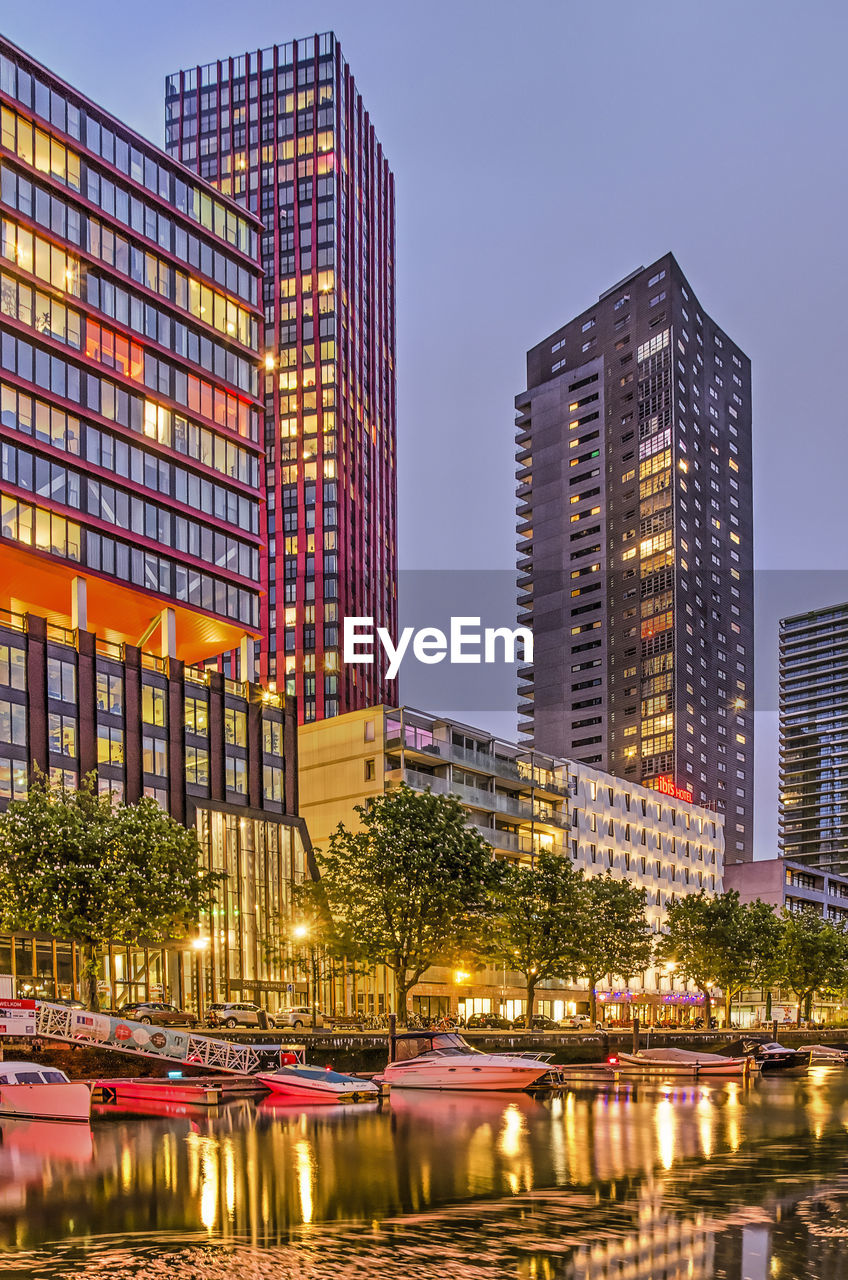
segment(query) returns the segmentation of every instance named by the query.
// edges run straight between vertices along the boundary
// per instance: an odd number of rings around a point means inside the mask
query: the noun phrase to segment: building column
[[[87,580],[83,577],[77,576],[72,579],[71,586],[71,626],[74,631],[87,631]]]
[[[240,677],[242,681],[255,682],[255,641],[252,635],[243,635],[240,644]]]
[[[161,627],[161,647],[162,657],[168,659],[176,658],[176,617],[174,608],[167,607],[162,610],[160,617]]]

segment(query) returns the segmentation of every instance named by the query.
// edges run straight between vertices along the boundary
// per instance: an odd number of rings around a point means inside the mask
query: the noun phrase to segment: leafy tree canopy
[[[494,908],[485,949],[492,960],[524,975],[527,989],[526,1026],[532,1026],[536,985],[543,980],[570,977],[575,973],[582,878],[576,873],[570,860],[558,854],[544,852],[537,855],[532,865],[502,864],[500,883],[494,892]]]
[[[798,999],[798,1019],[800,1023],[802,1011],[809,1017],[811,1002],[816,992],[844,988],[848,977],[848,935],[811,907],[800,911],[784,910],[781,920],[782,925],[777,953],[777,978],[780,983],[792,990]]]
[[[108,943],[157,945],[182,936],[198,921],[200,911],[209,905],[216,877],[202,870],[197,836],[163,812],[152,798],[142,798],[137,804],[112,806],[108,797],[97,795],[95,775],[88,776],[77,791],[51,785],[43,774],[36,774],[26,799],[13,802],[0,818],[0,925],[11,931],[43,932],[78,944],[82,954],[81,974],[91,1007],[96,1008],[100,953]]]
[[[711,1013],[711,986],[719,986],[724,993],[726,1020],[729,1024],[733,997],[742,989],[766,979],[777,950],[780,927],[772,907],[759,901],[743,905],[736,890],[710,897],[702,892],[678,900],[668,908],[667,930],[658,947],[658,959],[674,964],[678,974],[698,987],[705,995],[705,1014],[708,1026]]]
[[[618,879],[608,874],[590,877],[581,884],[579,928],[577,932],[577,973],[588,980],[590,991],[590,1015],[593,1022],[597,1016],[596,985],[603,976],[620,977],[626,984],[650,965],[653,950],[651,929],[645,915],[645,891],[637,888],[630,881]]]
[[[369,964],[385,963],[395,975],[399,1022],[406,1024],[408,992],[430,966],[477,953],[483,922],[489,910],[489,891],[500,873],[485,839],[466,823],[467,813],[456,797],[416,792],[404,784],[356,810],[361,828],[353,832],[340,823],[325,851],[315,851],[321,878],[314,891],[317,903],[324,902],[330,919],[334,950],[357,956]]]

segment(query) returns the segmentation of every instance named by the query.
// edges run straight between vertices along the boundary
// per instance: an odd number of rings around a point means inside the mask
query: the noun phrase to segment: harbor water
[[[702,1083],[681,1080],[579,1086],[552,1096],[396,1092],[385,1102],[344,1106],[305,1106],[239,1099],[209,1114],[97,1119],[87,1126],[0,1121],[0,1275],[13,1277],[118,1280],[135,1276],[299,1280],[417,1277],[536,1280],[702,1280],[848,1279],[848,1072],[813,1068],[807,1077]]]

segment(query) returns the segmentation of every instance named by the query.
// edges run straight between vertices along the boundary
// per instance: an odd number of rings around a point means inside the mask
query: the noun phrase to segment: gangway
[[[200,1067],[206,1070],[248,1076],[279,1063],[279,1050],[243,1044],[135,1021],[108,1014],[75,1009],[42,1001],[0,1001],[1,1028],[7,1034],[35,1037],[74,1044],[84,1044],[148,1059]]]

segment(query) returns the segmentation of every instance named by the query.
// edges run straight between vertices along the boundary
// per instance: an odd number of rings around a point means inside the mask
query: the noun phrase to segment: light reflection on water
[[[817,1072],[802,1080],[759,1080],[750,1085],[663,1083],[577,1088],[559,1096],[396,1093],[389,1104],[306,1108],[275,1101],[234,1103],[216,1114],[185,1118],[100,1121],[87,1128],[0,1122],[0,1273],[14,1277],[122,1280],[124,1276],[314,1280],[423,1275],[461,1280],[601,1280],[605,1277],[751,1280],[848,1278],[844,1247],[848,1235],[848,1075]]]

